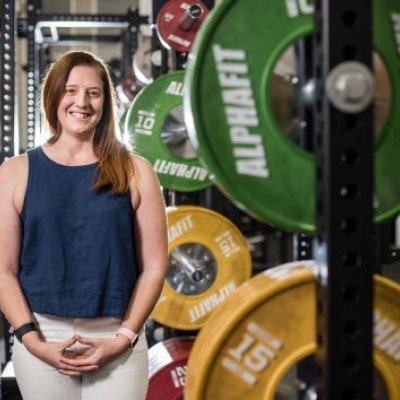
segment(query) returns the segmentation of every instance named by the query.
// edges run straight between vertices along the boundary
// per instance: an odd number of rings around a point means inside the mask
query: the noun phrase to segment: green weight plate
[[[297,146],[285,136],[273,112],[276,100],[271,96],[274,72],[278,62],[291,45],[313,33],[313,7],[307,1],[293,0],[272,1],[258,0],[223,0],[212,12],[198,33],[185,80],[188,90],[184,100],[186,124],[193,142],[196,146],[200,158],[215,176],[215,182],[241,207],[251,214],[265,222],[287,230],[311,233],[315,230],[314,212],[315,204],[315,157]],[[388,116],[375,145],[375,222],[383,222],[400,213],[400,158],[397,153],[400,146],[400,113],[396,112],[400,87],[399,61],[400,23],[400,2],[393,0],[374,0],[374,48],[386,67],[391,87],[391,107],[387,106]]]
[[[119,118],[119,127],[122,133],[123,134],[124,134],[124,130],[125,122],[127,116],[128,110],[125,110]]]
[[[124,125],[124,132],[137,153],[142,155],[150,161],[159,178],[161,185],[165,188],[178,191],[189,192],[204,189],[212,184],[208,171],[200,163],[196,153],[189,140],[183,117],[183,82],[184,74],[183,70],[163,75],[144,88],[134,100],[128,110]]]

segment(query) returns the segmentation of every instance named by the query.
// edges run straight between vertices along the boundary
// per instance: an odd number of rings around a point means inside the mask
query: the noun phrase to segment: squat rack
[[[373,144],[371,107],[361,113],[351,115],[338,111],[330,104],[322,84],[336,65],[347,60],[355,60],[371,68],[372,41],[372,0],[316,0],[315,22],[321,31],[316,35],[314,57],[317,101],[315,125],[315,149],[317,164],[317,237],[314,242],[314,251],[319,267],[318,292],[318,330],[317,335],[319,370],[319,393],[323,399],[367,400],[372,398],[372,273],[375,268],[374,237],[372,199],[373,187]],[[34,147],[39,124],[37,101],[39,81],[41,44],[36,41],[40,27],[65,26],[73,27],[84,22],[87,27],[120,27],[126,29],[131,38],[128,42],[135,43],[136,28],[143,22],[137,14],[126,16],[99,16],[41,15],[39,0],[28,0],[27,36],[28,40],[28,147]],[[0,132],[0,161],[20,152],[16,114],[15,89],[15,40],[17,36],[17,27],[13,0],[0,0],[2,12],[0,17],[0,103],[2,112]],[[351,198],[344,196],[343,188],[349,185],[358,189],[362,196]],[[128,53],[133,57],[135,47],[133,43]]]
[[[317,235],[314,254],[318,264],[317,309],[317,324],[318,394],[322,399],[365,400],[372,399],[373,389],[372,330],[373,280],[376,260],[373,219],[373,122],[371,105],[363,111],[352,114],[340,111],[334,107],[328,98],[325,83],[332,70],[346,61],[355,61],[372,69],[372,0],[318,0],[315,5],[315,22],[318,32],[315,36],[314,61],[316,84],[315,128],[316,170],[316,193]]]

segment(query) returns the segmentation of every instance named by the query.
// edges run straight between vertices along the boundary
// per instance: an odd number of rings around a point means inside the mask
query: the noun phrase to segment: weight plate
[[[163,6],[158,13],[156,23],[157,33],[161,42],[166,48],[175,50],[179,52],[189,52],[197,32],[208,14],[208,8],[200,0],[168,0]]]
[[[194,206],[167,207],[168,227],[168,238],[169,268],[160,299],[151,316],[160,323],[176,329],[189,330],[197,330],[201,328],[213,310],[229,297],[239,286],[251,276],[251,259],[247,244],[241,233],[234,224],[220,214],[205,208]]]
[[[133,70],[137,78],[146,85],[152,82],[151,59],[151,37],[139,35],[139,40],[137,52],[134,54],[133,61]]]
[[[314,262],[295,262],[267,270],[245,283],[213,313],[197,337],[188,362],[187,381],[184,394],[185,400],[212,400],[216,399],[265,400],[275,399],[278,393],[288,392],[287,382],[282,389],[281,382],[299,361],[315,353],[316,349],[315,337],[316,329],[316,270]],[[374,361],[377,372],[384,382],[382,393],[373,398],[381,400],[385,398],[393,400],[400,398],[400,382],[398,378],[400,371],[400,349],[398,339],[400,331],[400,289],[398,285],[380,276],[375,276],[374,331]]]
[[[147,86],[138,94],[129,108],[125,123],[124,132],[130,136],[130,140],[137,152],[147,158],[153,165],[154,170],[158,175],[161,185],[165,188],[178,191],[187,192],[200,190],[212,185],[208,171],[200,164],[196,153],[189,140],[183,116],[183,83],[184,71],[177,71],[163,75]]]
[[[119,117],[119,128],[121,131],[124,136],[124,130],[125,122],[128,110],[126,110],[122,112],[122,113]]]
[[[149,349],[149,385],[146,400],[180,400],[183,394],[183,390],[186,379],[187,361],[194,342],[194,338],[172,338],[156,344]]]
[[[131,103],[134,98],[139,92],[143,88],[144,84],[138,79],[133,71],[129,71],[128,73],[124,75],[120,82],[116,87],[116,92],[120,101],[127,104]]]
[[[275,1],[253,0],[250,5],[248,0],[223,0],[209,16],[199,31],[192,51],[193,55],[186,74],[185,117],[189,134],[196,144],[199,156],[215,177],[216,184],[249,213],[266,222],[284,229],[308,233],[315,231],[315,161],[314,156],[297,146],[286,137],[278,125],[273,109],[280,105],[272,99],[276,65],[288,48],[313,33],[313,7],[306,1],[293,0]],[[391,81],[392,102],[387,121],[375,146],[375,218],[377,222],[383,222],[400,213],[400,161],[397,150],[400,146],[400,113],[396,112],[400,88],[399,60],[400,2],[393,0],[375,0],[374,5],[374,45],[386,68]],[[295,85],[298,80],[297,76],[287,76]],[[250,29],[243,21],[252,21]],[[378,108],[381,99],[375,98]],[[303,87],[303,92],[307,92],[307,87]]]

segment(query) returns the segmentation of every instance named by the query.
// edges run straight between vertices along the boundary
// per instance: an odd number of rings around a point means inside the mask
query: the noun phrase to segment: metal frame
[[[13,0],[1,0],[0,27],[0,107],[1,111],[0,132],[0,162],[7,158],[16,155],[19,149],[19,136],[15,134],[17,122],[16,115],[15,88],[16,84],[15,67],[15,44],[16,30],[15,5]]]
[[[295,234],[297,235],[293,235],[293,245],[294,259],[299,261],[304,260],[308,260],[313,259],[313,242],[311,237],[304,234]]]
[[[371,0],[356,0],[350,3],[346,0],[316,0],[315,24],[323,29],[316,36],[315,58],[317,81],[317,110],[315,142],[317,166],[317,238],[315,242],[315,253],[319,263],[317,336],[319,368],[322,372],[318,385],[321,398],[332,400],[345,399],[360,399],[367,400],[372,398],[372,273],[374,269],[373,216],[372,200],[373,184],[373,153],[372,116],[371,109],[355,115],[349,115],[335,110],[324,96],[322,84],[331,69],[345,59],[356,59],[371,68],[371,12]],[[1,0],[0,29],[0,98],[2,114],[1,127],[1,161],[18,152],[18,136],[15,129],[15,17],[13,0]],[[63,26],[75,26],[79,23],[90,23],[97,27],[128,26],[129,22],[124,17],[102,16],[43,16],[38,14],[38,1],[28,0],[28,139],[33,147],[38,124],[37,94],[39,85],[39,52],[35,38],[37,27],[57,25],[57,19],[63,18]],[[344,189],[351,185],[364,195],[357,197],[348,196]],[[356,17],[357,24],[349,26],[343,23],[346,12]],[[331,32],[335,26],[335,38]]]
[[[82,44],[82,43],[86,43],[96,39],[96,42],[105,43],[120,43],[121,39],[120,35],[58,35],[56,41],[49,37],[43,37],[42,45],[61,46],[78,46]]]
[[[388,223],[382,224],[376,228],[377,232],[377,240],[376,240],[378,248],[377,251],[377,256],[378,256],[376,268],[376,273],[381,273],[383,264],[390,264],[400,260],[400,249],[396,247],[395,242],[395,221],[389,221]]]
[[[372,107],[358,114],[348,114],[339,111],[330,104],[323,85],[332,68],[344,61],[358,61],[371,69],[372,43],[372,0],[358,0],[320,0],[316,2],[315,19],[318,32],[315,39],[314,59],[316,82],[315,144],[317,165],[317,235],[315,251],[319,269],[317,296],[317,353],[319,377],[318,384],[318,398],[332,400],[372,399],[373,388],[372,337],[373,272],[375,262],[373,232],[373,130]]]
[[[15,49],[16,27],[15,4],[14,0],[1,0],[0,3],[2,12],[0,14],[0,107],[1,111],[0,132],[0,164],[7,158],[16,155],[19,151],[19,136],[17,126],[17,110],[15,98],[16,77],[15,70]],[[5,362],[9,361],[11,353],[12,339],[12,333],[10,326],[2,314],[0,316],[3,320],[3,327],[5,346]]]
[[[158,37],[156,30],[156,24],[157,16],[159,12],[162,7],[168,0],[152,0],[151,28],[151,45],[152,61],[151,65],[152,77],[156,78],[168,72],[168,51],[161,43]],[[160,66],[156,65],[153,61],[153,55],[159,52],[160,54],[161,62]]]
[[[28,135],[28,148],[33,148],[40,142],[41,138],[40,109],[37,106],[39,89],[42,78],[41,74],[44,70],[41,56],[43,55],[42,47],[48,45],[49,43],[54,44],[60,39],[57,32],[57,28],[65,27],[70,28],[88,27],[103,28],[119,28],[124,30],[122,38],[123,44],[123,66],[126,73],[128,68],[133,65],[133,56],[137,48],[137,33],[139,25],[148,23],[148,18],[143,16],[139,16],[138,10],[129,9],[126,15],[104,15],[82,14],[77,15],[63,14],[43,14],[41,11],[41,5],[39,0],[28,0],[27,4],[28,16],[27,39],[28,37],[28,60],[27,64],[28,76],[28,125],[27,129]],[[93,40],[93,36],[86,37],[82,36],[75,36],[75,41],[87,42],[87,39]],[[42,28],[49,28],[51,33],[50,37],[43,34]],[[104,36],[100,36],[101,40],[105,42]],[[67,39],[61,44],[66,44]],[[113,35],[112,40],[116,40]]]
[[[187,62],[188,54],[187,52],[179,52],[172,50],[171,49],[172,55],[172,68],[170,68],[174,71],[177,70],[185,70],[187,66]]]

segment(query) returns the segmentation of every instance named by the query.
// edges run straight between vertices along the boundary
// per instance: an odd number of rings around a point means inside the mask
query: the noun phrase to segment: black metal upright
[[[317,167],[317,238],[315,242],[315,254],[319,269],[317,297],[318,389],[318,398],[330,400],[372,400],[373,387],[372,346],[372,312],[373,296],[372,273],[374,269],[373,212],[373,131],[372,108],[369,103],[357,111],[340,107],[340,102],[359,103],[371,95],[372,17],[372,0],[316,0],[315,18],[317,31],[315,46],[315,61],[317,81],[315,135]],[[358,71],[359,75],[353,73],[353,66]],[[335,100],[335,90],[339,96]]]
[[[5,159],[14,155],[18,150],[18,135],[14,136],[16,121],[16,110],[14,98],[15,88],[15,48],[16,28],[15,5],[13,0],[0,0],[0,17],[0,108],[1,112],[0,117],[0,163]]]
[[[40,65],[39,61],[40,49],[35,37],[37,20],[41,11],[41,2],[37,0],[28,0],[27,5],[27,19],[28,23],[27,44],[27,63],[28,67],[27,76],[27,148],[33,148],[37,142],[40,134],[40,110],[38,106],[39,102],[40,72]]]
[[[12,0],[0,0],[0,97],[0,119],[0,163],[19,152],[19,137],[17,129],[17,109],[15,99],[15,88],[16,84],[15,65],[15,57],[16,27],[15,2]],[[11,358],[12,335],[12,330],[10,330],[10,326],[5,319],[3,324],[5,347],[5,360],[6,362]],[[4,318],[2,314],[1,313],[0,318]]]
[[[138,47],[138,32],[140,24],[148,24],[148,17],[144,17],[139,15],[138,9],[130,8],[132,9],[128,9],[127,15],[128,27],[124,31],[122,35],[123,52],[122,63],[122,73],[124,74],[128,73],[132,70],[133,66],[133,62],[134,56],[137,51]]]
[[[151,65],[152,69],[152,77],[156,78],[168,72],[169,69],[168,64],[168,51],[161,43],[156,32],[157,26],[156,27],[157,16],[159,12],[167,0],[152,0],[152,5],[151,24],[152,32],[151,41],[152,63]],[[160,57],[155,57],[158,53]],[[159,60],[155,60],[155,58],[159,58]]]

